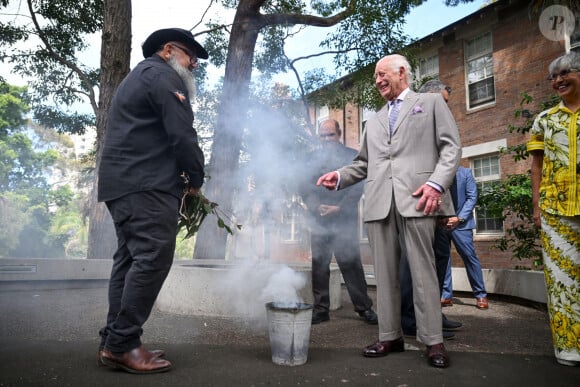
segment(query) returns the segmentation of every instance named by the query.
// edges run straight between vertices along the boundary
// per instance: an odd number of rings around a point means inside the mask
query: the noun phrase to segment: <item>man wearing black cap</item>
[[[204,157],[197,140],[197,134],[193,127],[193,114],[190,102],[194,92],[193,74],[198,58],[207,59],[209,55],[188,30],[171,28],[156,31],[147,38],[142,47],[145,59],[130,72],[117,89],[109,111],[108,126],[98,176],[98,200],[105,202],[114,222],[118,241],[118,248],[114,255],[108,295],[109,307],[106,326],[100,330],[101,342],[98,353],[98,363],[137,374],[163,372],[171,369],[171,363],[163,358],[164,352],[160,350],[148,351],[141,343],[142,327],[150,315],[154,303],[172,264],[176,239],[179,202],[185,190],[192,194],[198,194],[204,179]]]

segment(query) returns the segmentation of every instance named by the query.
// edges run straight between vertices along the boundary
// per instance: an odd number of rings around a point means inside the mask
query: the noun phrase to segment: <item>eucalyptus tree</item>
[[[55,216],[60,210],[68,207],[71,202],[72,192],[64,180],[56,185],[50,185],[50,178],[65,177],[67,171],[71,169],[65,166],[70,160],[72,144],[68,136],[58,135],[54,129],[35,124],[26,118],[30,110],[27,88],[14,86],[0,81],[0,257],[53,257],[61,255],[65,241],[71,232],[76,232],[79,228],[69,228],[66,233],[51,229]]]
[[[248,126],[248,94],[253,71],[280,72],[289,70],[290,62],[284,54],[284,42],[287,37],[299,38],[299,29],[306,26],[326,28],[335,27],[320,44],[321,50],[333,52],[337,73],[337,77],[370,65],[383,55],[400,50],[408,41],[402,33],[404,18],[413,7],[421,4],[423,0],[312,0],[307,4],[300,0],[273,1],[269,0],[220,0],[221,6],[235,10],[234,18],[231,24],[209,23],[210,31],[205,38],[205,45],[210,51],[210,59],[226,65],[221,99],[219,105],[208,172],[211,177],[206,184],[205,192],[208,197],[217,202],[227,210],[231,209],[238,180],[236,176],[242,145],[243,129]],[[227,234],[221,230],[216,231],[212,225],[205,223],[200,230],[195,246],[195,258],[210,259],[224,259]]]
[[[201,34],[205,35],[205,44],[211,53],[211,59],[216,66],[226,65],[212,145],[206,194],[227,210],[231,209],[244,129],[248,124],[248,92],[253,70],[272,73],[287,71],[294,63],[284,55],[284,42],[289,38],[300,39],[299,30],[303,27],[329,28],[330,33],[320,44],[320,49],[333,54],[338,76],[369,66],[384,54],[400,50],[408,41],[401,32],[405,15],[424,0],[312,0],[308,3],[301,0],[212,0],[209,7],[219,5],[235,11],[232,23],[212,20]],[[0,5],[6,10],[9,5],[19,13],[26,13],[30,22],[20,26],[10,22],[0,22],[0,59],[13,63],[16,72],[32,80],[34,120],[63,131],[82,132],[88,125],[95,124],[97,132],[97,149],[95,155],[95,168],[99,165],[100,149],[106,126],[106,113],[114,90],[129,68],[131,25],[131,0],[0,0]],[[90,223],[89,257],[110,257],[115,245],[112,230],[104,206],[97,206],[93,198]],[[216,233],[213,227],[206,226],[201,229],[195,253],[197,258],[224,258],[226,233]],[[99,69],[92,69],[79,62],[79,52],[87,47],[86,35],[101,32],[101,61]],[[88,102],[93,114],[78,114],[67,108],[80,101]],[[468,2],[473,0],[447,0],[447,3]]]
[[[13,71],[27,80],[31,97],[30,103],[32,116],[35,122],[62,132],[83,134],[88,128],[96,128],[97,140],[94,164],[98,167],[100,155],[100,144],[104,139],[107,117],[106,113],[116,87],[129,70],[131,42],[131,0],[0,0],[2,19],[0,23],[0,60],[13,66]],[[88,258],[103,258],[112,256],[116,244],[111,222],[104,205],[97,204],[93,194],[90,206],[90,236]],[[91,67],[81,62],[81,55],[89,46],[91,36],[101,33],[101,54],[99,67]],[[81,105],[90,107],[89,111],[78,109]]]

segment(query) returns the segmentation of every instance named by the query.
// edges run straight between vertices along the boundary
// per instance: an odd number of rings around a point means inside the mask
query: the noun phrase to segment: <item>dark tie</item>
[[[401,100],[397,99],[395,100],[390,102],[389,124],[389,132],[391,136],[392,136],[395,124],[399,113],[400,105]]]
[[[457,206],[458,204],[458,194],[457,183],[457,179],[458,178],[454,177],[452,184],[450,188],[450,193],[452,197],[452,201],[456,210],[457,212],[458,210]]]

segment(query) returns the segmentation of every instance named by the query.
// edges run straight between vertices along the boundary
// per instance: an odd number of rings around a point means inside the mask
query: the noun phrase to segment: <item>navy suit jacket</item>
[[[478,194],[476,182],[472,174],[471,169],[463,167],[459,167],[457,171],[456,176],[453,182],[450,190],[454,206],[456,210],[456,215],[466,220],[458,225],[457,230],[463,230],[476,228],[473,212],[475,206],[477,202]]]

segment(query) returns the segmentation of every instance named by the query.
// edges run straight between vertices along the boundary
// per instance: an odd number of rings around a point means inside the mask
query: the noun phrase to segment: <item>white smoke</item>
[[[311,292],[310,288],[306,289],[307,277],[304,272],[299,272],[284,264],[280,264],[263,261],[245,261],[239,265],[235,265],[228,270],[219,288],[232,310],[232,315],[244,316],[249,321],[266,322],[266,303],[271,302],[289,304],[304,303],[303,298],[300,294],[301,290]]]

